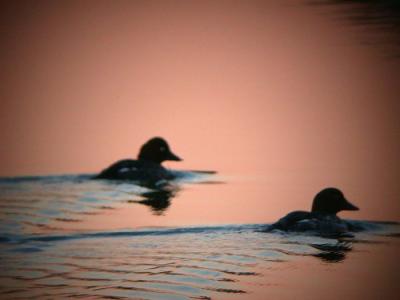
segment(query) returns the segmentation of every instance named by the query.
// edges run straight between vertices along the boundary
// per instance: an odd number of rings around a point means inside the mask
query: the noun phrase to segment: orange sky
[[[378,218],[388,217],[400,220],[398,172],[400,165],[398,157],[400,134],[398,91],[400,61],[386,57],[384,47],[364,45],[369,33],[359,27],[351,26],[330,12],[330,7],[307,6],[298,1],[168,1],[41,1],[1,3],[0,94],[1,103],[0,136],[2,141],[0,151],[0,176],[96,172],[118,159],[135,156],[141,144],[154,135],[163,136],[169,141],[174,152],[184,158],[184,162],[166,164],[171,167],[193,169],[214,169],[221,173],[262,178],[273,196],[300,190],[303,196],[313,194],[326,185],[339,185],[354,199],[363,199],[368,216],[378,213]]]

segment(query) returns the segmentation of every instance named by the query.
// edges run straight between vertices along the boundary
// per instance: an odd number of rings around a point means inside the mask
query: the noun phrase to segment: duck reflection
[[[324,262],[334,263],[341,262],[345,260],[346,256],[345,252],[340,252],[330,251],[326,251],[328,252],[323,252],[316,254],[312,255],[322,260]]]
[[[321,252],[318,253],[313,255],[315,257],[320,259],[325,262],[335,263],[337,262],[341,262],[345,260],[347,252],[351,251],[352,249],[352,244],[350,241],[346,240],[338,239],[336,244],[333,245],[329,244],[311,244],[310,246],[321,251]]]
[[[169,186],[166,188],[156,190],[152,190],[148,192],[142,193],[141,196],[145,199],[141,200],[132,200],[128,203],[133,203],[142,204],[148,206],[154,215],[163,215],[165,211],[169,208],[171,204],[171,200],[176,196],[179,189],[178,187],[171,187]]]

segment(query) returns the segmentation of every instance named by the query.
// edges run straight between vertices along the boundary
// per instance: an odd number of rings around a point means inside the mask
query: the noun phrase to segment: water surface
[[[397,299],[399,294],[399,225],[388,221],[400,221],[400,212],[398,172],[400,168],[399,77],[399,5],[393,0],[370,1],[309,0],[255,1],[139,1],[41,1],[40,6],[33,2],[5,1],[1,3],[1,67],[0,175],[47,174],[97,172],[118,159],[135,156],[141,145],[152,136],[162,135],[185,161],[167,167],[219,170],[217,174],[186,174],[167,186],[143,187],[131,182],[90,181],[90,175],[76,175],[0,178],[0,299],[7,299],[286,299]],[[315,235],[264,232],[269,224],[290,211],[309,209],[314,194],[326,186],[340,187],[350,201],[362,209],[357,212],[342,212],[340,217],[357,219],[367,230],[346,238],[328,238]]]
[[[215,186],[235,185],[229,182],[223,183],[217,175],[196,175],[190,174],[161,189],[143,187],[131,182],[111,182],[99,180],[91,180],[89,175],[6,178],[0,180],[1,191],[0,252],[1,277],[0,294],[2,299],[52,298],[121,299],[261,299],[267,297],[289,299],[295,297],[316,298],[322,295],[329,299],[351,295],[373,300],[381,288],[386,298],[394,298],[398,251],[400,247],[398,237],[400,227],[395,223],[357,221],[371,229],[351,237],[338,239],[302,234],[288,234],[281,232],[264,232],[269,223],[253,224],[238,224],[235,215],[230,215],[232,225],[210,224],[207,218],[194,226],[183,217],[175,221],[179,226],[168,226],[170,211],[175,216],[183,212],[178,204],[182,200],[194,206],[202,189],[207,189],[210,194]],[[374,285],[374,289],[361,285],[367,278]],[[208,199],[204,198],[210,211],[216,209]],[[179,197],[187,189],[191,191],[190,197]],[[344,285],[338,291],[336,285]],[[121,219],[124,215],[130,218]]]

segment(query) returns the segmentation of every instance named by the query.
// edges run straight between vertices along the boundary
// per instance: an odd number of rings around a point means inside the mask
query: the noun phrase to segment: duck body
[[[285,231],[302,232],[311,231],[320,233],[325,235],[334,234],[339,234],[351,231],[351,226],[344,220],[335,215],[330,214],[316,213],[304,211],[293,211],[282,218],[275,223],[271,225],[270,230],[275,229]]]
[[[161,165],[162,162],[168,160],[177,161],[181,161],[181,158],[172,153],[166,141],[160,137],[156,137],[151,139],[141,147],[137,160],[131,159],[126,159],[115,162],[95,176],[94,179],[125,180],[129,180],[145,182],[157,182],[161,180],[171,180],[175,178],[175,175]]]
[[[116,162],[104,170],[94,178],[99,179],[122,180],[148,181],[171,180],[175,178],[172,172],[168,171],[167,169],[160,165],[150,161],[129,159],[125,159]]]
[[[294,211],[288,214],[271,225],[270,225],[269,230],[278,229],[276,230],[299,232],[312,231],[324,235],[328,235],[343,234],[350,231],[353,231],[354,228],[352,224],[338,217],[337,212],[344,210],[358,210],[358,208],[352,204],[346,199],[341,191],[335,188],[326,188],[317,194],[314,198],[311,211]]]

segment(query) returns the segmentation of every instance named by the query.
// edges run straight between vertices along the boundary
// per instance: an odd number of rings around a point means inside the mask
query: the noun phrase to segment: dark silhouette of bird
[[[316,195],[313,200],[311,212],[303,211],[294,211],[288,214],[269,227],[268,230],[278,229],[285,231],[315,231],[324,234],[344,233],[352,230],[351,224],[339,218],[337,215],[340,211],[350,210],[351,211],[359,210],[360,209],[348,201],[340,190],[336,188],[325,188]]]
[[[141,181],[144,182],[154,183],[163,180],[170,180],[175,178],[174,173],[161,166],[162,162],[169,160],[172,161],[179,161],[183,160],[172,152],[167,142],[162,137],[154,137],[145,143],[141,148],[138,155],[137,160],[131,159],[126,159],[118,161],[102,171],[93,178],[96,179],[127,180]]]

